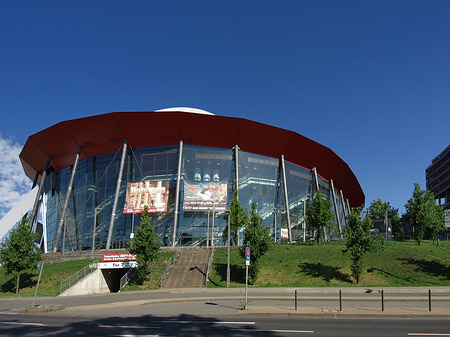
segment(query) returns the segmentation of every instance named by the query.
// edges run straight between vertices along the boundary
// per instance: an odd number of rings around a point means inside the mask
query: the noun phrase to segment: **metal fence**
[[[74,285],[82,279],[94,271],[98,266],[98,260],[96,260],[91,263],[61,282],[60,285],[60,294]]]

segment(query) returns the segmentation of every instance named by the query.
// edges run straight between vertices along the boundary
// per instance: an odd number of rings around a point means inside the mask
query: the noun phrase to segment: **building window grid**
[[[114,193],[119,163],[119,155],[109,154],[96,157],[94,172],[93,158],[80,162],[75,178],[73,196],[70,201],[68,214],[74,214],[74,206],[83,217],[73,219],[70,226],[72,235],[65,241],[78,241],[76,249],[90,249],[92,239],[94,208],[102,206],[98,214],[97,229],[98,236],[96,242],[105,245],[112,203],[111,197]],[[264,220],[264,225],[273,226],[273,217],[277,216],[277,231],[286,225],[286,217],[283,184],[279,187],[278,205],[276,205],[276,188],[279,165],[279,160],[245,152],[239,150],[240,194],[250,196],[243,205],[248,212],[251,208],[251,201],[259,201],[258,207],[261,213],[269,214]],[[178,147],[156,148],[134,149],[133,162],[141,161],[142,173],[139,173],[138,165],[126,165],[134,171],[125,173],[120,192],[120,200],[124,200],[127,178],[165,174],[171,177],[171,192],[175,193],[176,174],[178,159]],[[291,163],[287,163],[287,180],[289,204],[293,206],[291,210],[291,225],[298,240],[302,236],[303,216],[303,208],[306,203],[293,205],[299,197],[309,196],[309,187],[312,178],[311,171]],[[207,148],[196,146],[185,146],[183,157],[183,164],[188,160],[197,160],[204,161],[219,160],[226,169],[225,178],[229,186],[228,207],[231,200],[234,183],[234,156],[230,149]],[[48,202],[47,225],[48,237],[53,239],[62,207],[61,203],[68,188],[72,167],[68,167],[57,174],[59,181],[60,191],[53,196],[49,195]],[[185,231],[193,237],[205,237],[206,214],[187,213],[182,211],[183,197],[180,197],[180,223],[178,237]],[[163,242],[169,243],[170,233],[173,220],[174,198],[170,200],[167,213],[154,216],[153,222]],[[118,214],[115,231],[114,240],[128,241],[131,230],[131,215]],[[144,161],[146,156],[156,157],[162,155],[161,167],[157,168],[155,161],[152,169],[145,169]],[[220,237],[226,222],[221,218],[216,217],[215,235],[217,239],[216,244],[223,244]],[[319,176],[319,186],[324,195],[331,194],[327,181]],[[345,221],[343,206],[338,198],[337,205],[342,225]],[[182,179],[189,178],[192,173],[185,171],[184,164]],[[139,216],[135,216],[135,228],[139,226]],[[248,180],[248,186],[241,185],[241,180]],[[48,240],[47,245],[51,250],[52,240]],[[281,209],[280,213],[274,214],[274,209]],[[193,152],[195,156],[189,156],[189,151]],[[180,194],[184,193],[182,183]]]

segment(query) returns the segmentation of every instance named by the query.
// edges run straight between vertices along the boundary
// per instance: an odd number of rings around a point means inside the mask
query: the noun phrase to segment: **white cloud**
[[[31,189],[31,181],[24,173],[19,157],[22,146],[11,139],[4,139],[0,133],[0,219],[20,200],[20,198]]]

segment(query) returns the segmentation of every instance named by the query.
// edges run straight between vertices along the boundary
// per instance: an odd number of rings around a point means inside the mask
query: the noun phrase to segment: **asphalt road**
[[[292,336],[343,337],[418,336],[450,336],[450,326],[448,320],[428,320],[358,319],[308,318],[246,317],[241,319],[234,317],[211,317],[205,318],[192,315],[172,316],[158,316],[148,315],[133,317],[97,317],[93,318],[70,316],[38,315],[21,314],[13,315],[0,314],[0,336],[162,336],[221,336],[225,337],[252,336],[264,336],[283,337]]]

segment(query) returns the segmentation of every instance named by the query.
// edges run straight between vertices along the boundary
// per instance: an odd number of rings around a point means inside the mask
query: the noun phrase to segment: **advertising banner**
[[[126,199],[124,207],[124,214],[141,213],[144,211],[144,206],[149,206],[149,213],[163,212],[167,211],[170,181],[148,181],[144,182],[137,182],[131,183],[130,181],[127,185]]]
[[[133,261],[137,259],[137,257],[136,256],[129,253],[122,253],[118,254],[102,254],[101,262],[122,261]]]
[[[225,211],[227,206],[227,183],[217,182],[208,182],[202,183],[198,182],[184,181],[184,198],[183,211],[199,211],[206,212],[214,210],[216,211]]]
[[[281,239],[289,239],[289,233],[288,229],[283,229],[282,227],[281,232]]]

